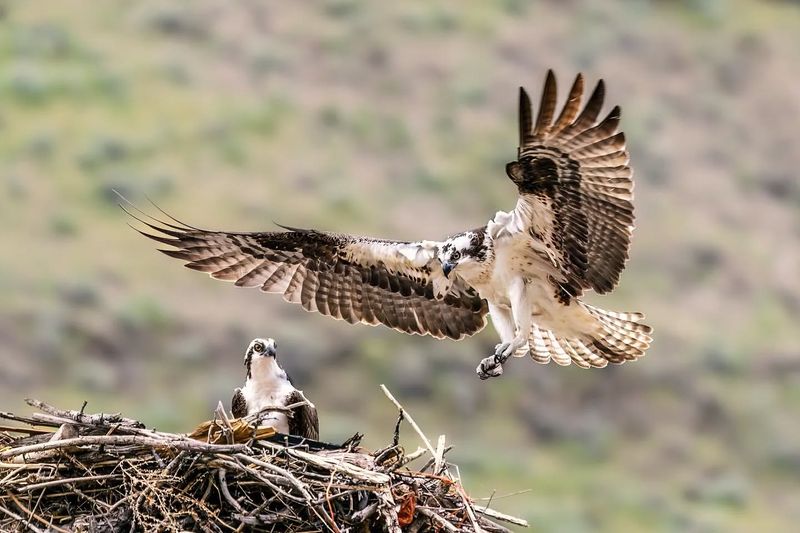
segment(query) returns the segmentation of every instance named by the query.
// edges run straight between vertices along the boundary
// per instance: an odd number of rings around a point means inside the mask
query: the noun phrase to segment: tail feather
[[[539,328],[534,325],[532,329],[528,344],[530,356],[535,361],[541,364],[546,364],[550,362],[551,358],[551,352],[550,347],[546,344]]]
[[[597,368],[602,368],[608,365],[608,359],[603,357],[591,350],[579,339],[574,339],[570,341],[576,348],[585,360],[588,360],[590,367]]]
[[[582,368],[587,369],[592,367],[591,363],[585,359],[580,355],[581,350],[574,348],[568,339],[562,339],[559,343],[563,344],[564,348],[568,353],[577,366]]]
[[[567,365],[572,362],[583,368],[604,368],[608,363],[621,364],[627,361],[632,361],[644,356],[652,340],[650,336],[653,328],[641,322],[645,316],[640,313],[627,313],[607,311],[583,302],[578,303],[592,319],[595,325],[592,331],[582,335],[561,336],[556,332],[533,325],[528,345],[529,355],[536,363],[546,364],[552,360],[561,365]]]
[[[551,348],[551,353],[553,361],[560,365],[569,365],[572,359],[565,351],[558,340],[555,336],[552,331],[546,330],[547,335]],[[577,360],[575,364],[580,364]]]

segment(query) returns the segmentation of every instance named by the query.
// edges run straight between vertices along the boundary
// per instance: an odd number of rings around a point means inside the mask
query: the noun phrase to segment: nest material
[[[17,423],[0,427],[0,531],[211,531],[331,531],[335,532],[412,531],[508,531],[498,520],[525,526],[523,521],[474,504],[455,477],[450,474],[443,437],[435,450],[420,432],[428,448],[406,455],[397,443],[402,408],[392,445],[372,453],[357,446],[359,438],[339,447],[309,443],[295,444],[276,442],[272,429],[256,428],[246,419],[231,420],[219,408],[214,420],[200,425],[191,436],[148,430],[140,422],[117,415],[85,414],[81,411],[61,410],[35,400],[26,401],[43,412],[27,417],[0,412],[0,417]],[[430,453],[428,463],[415,471],[407,465]]]

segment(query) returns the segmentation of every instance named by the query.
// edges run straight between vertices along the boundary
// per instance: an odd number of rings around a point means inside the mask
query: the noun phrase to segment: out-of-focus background
[[[253,336],[277,337],[282,361],[320,410],[323,437],[335,441],[362,430],[370,447],[388,443],[396,414],[377,386],[385,382],[432,437],[446,432],[471,494],[531,521],[536,531],[789,531],[800,521],[800,148],[800,7],[797,2],[737,0],[501,2],[305,2],[19,1],[0,3],[0,409],[26,411],[22,398],[31,395],[63,406],[123,412],[162,429],[189,430],[243,382],[242,352]],[[515,201],[515,188],[503,174],[504,163],[515,157],[517,86],[526,85],[536,99],[547,67],[558,73],[562,96],[577,71],[608,81],[608,105],[621,104],[637,182],[637,224],[630,263],[614,295],[590,299],[612,309],[645,311],[656,335],[648,357],[634,364],[592,371],[513,361],[502,379],[480,382],[473,369],[497,341],[493,328],[460,343],[405,336],[383,328],[356,327],[307,313],[273,295],[235,288],[184,268],[127,227],[112,188],[141,203],[144,193],[188,223],[215,229],[258,230],[285,224],[408,239],[436,238],[480,224]],[[416,448],[413,432],[405,431],[407,448]]]

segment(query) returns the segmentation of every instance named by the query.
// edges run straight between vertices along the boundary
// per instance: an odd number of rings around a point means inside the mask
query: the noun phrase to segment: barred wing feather
[[[443,291],[436,284],[444,281],[440,267],[429,261],[435,257],[436,242],[409,243],[293,228],[276,232],[229,232],[204,230],[187,225],[169,216],[170,222],[147,216],[149,221],[127,212],[148,229],[139,233],[171,247],[159,251],[185,262],[188,268],[208,273],[213,278],[233,282],[240,287],[257,287],[265,292],[282,294],[286,301],[300,304],[304,309],[353,323],[382,324],[399,331],[442,338],[460,339],[480,331],[486,324],[487,305],[474,289],[459,281]]]
[[[562,271],[561,287],[568,297],[579,297],[585,289],[592,289],[599,293],[607,293],[616,286],[627,259],[634,219],[633,208],[633,181],[624,134],[617,131],[621,114],[620,107],[614,107],[606,117],[598,121],[605,94],[605,85],[601,79],[581,111],[581,101],[584,90],[584,77],[579,74],[573,84],[560,114],[555,118],[557,93],[555,77],[551,70],[547,75],[536,121],[533,121],[530,99],[524,89],[520,88],[520,143],[518,160],[507,165],[507,174],[517,185],[521,197],[515,213],[529,224],[525,229],[537,231],[533,226],[533,214],[547,222],[543,237],[558,251],[557,267]]]

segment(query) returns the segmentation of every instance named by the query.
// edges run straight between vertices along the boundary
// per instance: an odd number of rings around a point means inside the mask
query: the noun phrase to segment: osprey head
[[[277,345],[273,338],[264,339],[262,338],[256,338],[250,343],[246,352],[244,360],[245,366],[249,368],[254,358],[266,357],[277,358]]]
[[[486,260],[486,253],[487,249],[484,243],[485,233],[485,228],[480,228],[458,234],[447,239],[441,248],[438,255],[445,277],[449,277],[450,273],[458,267],[462,268],[481,263]]]
[[[247,369],[247,377],[251,378],[254,374],[262,377],[267,376],[271,376],[278,379],[289,379],[286,373],[277,362],[277,345],[274,339],[255,338],[249,345],[244,358],[244,364]]]

